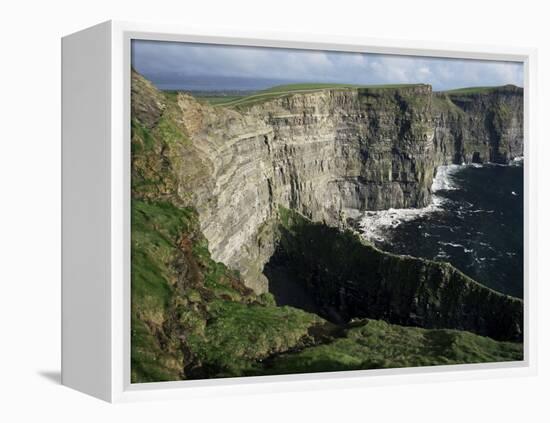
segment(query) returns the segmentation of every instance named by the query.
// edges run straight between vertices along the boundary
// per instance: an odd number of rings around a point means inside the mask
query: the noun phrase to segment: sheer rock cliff
[[[522,154],[523,138],[523,94],[521,88],[510,86],[471,92],[434,93],[429,85],[417,85],[392,88],[336,88],[294,93],[235,107],[214,107],[184,93],[166,95],[156,91],[152,85],[134,72],[132,76],[132,105],[133,129],[146,140],[133,149],[133,184],[140,187],[134,194],[139,197],[171,198],[172,203],[197,208],[201,229],[208,241],[212,257],[239,271],[249,287],[259,293],[267,291],[267,281],[262,272],[264,265],[273,254],[280,234],[277,228],[279,206],[294,210],[311,220],[342,228],[353,211],[426,206],[430,202],[432,181],[438,165],[452,163],[492,161],[502,163]],[[162,142],[147,147],[147,133],[161,134]]]

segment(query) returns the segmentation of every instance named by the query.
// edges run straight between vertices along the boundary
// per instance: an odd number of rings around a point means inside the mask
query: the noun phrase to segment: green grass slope
[[[200,231],[196,213],[191,208],[177,208],[169,203],[136,200],[132,202],[131,298],[131,346],[132,382],[146,382],[247,375],[262,359],[277,353],[314,344],[316,339],[309,335],[310,328],[325,324],[322,318],[294,308],[275,306],[271,294],[257,296],[242,284],[238,274],[211,259],[206,241]]]
[[[217,103],[217,105],[228,107],[247,107],[277,98],[285,97],[286,96],[301,93],[315,92],[330,89],[355,89],[359,88],[364,89],[391,89],[413,87],[422,84],[396,84],[374,85],[360,85],[348,84],[326,83],[300,83],[298,84],[290,84],[277,86],[257,92],[257,93],[230,101]]]
[[[498,342],[490,338],[478,336],[468,332],[451,330],[431,330],[387,324],[383,321],[369,320],[353,322],[344,337],[327,344],[313,347],[295,353],[283,354],[266,363],[265,372],[271,374],[281,374],[370,369],[411,367],[471,363],[501,362],[522,360],[523,354],[522,344],[502,342]]]
[[[207,103],[214,106],[227,104],[228,103],[234,102],[243,98],[247,96],[243,95],[206,95],[193,95],[198,99]]]
[[[277,307],[271,294],[256,296],[243,285],[238,275],[222,264],[211,260],[206,241],[200,232],[196,213],[190,208],[178,208],[168,203],[134,200],[132,206],[132,245],[131,346],[132,382],[144,382],[324,371],[521,360],[523,345],[497,341],[462,331],[424,329],[394,325],[374,320],[355,322],[343,327],[337,327],[314,314],[290,307]]]
[[[510,85],[494,86],[485,86],[467,87],[449,90],[443,91],[445,93],[452,95],[471,95],[489,93],[497,91],[514,90],[522,89],[514,85],[508,84]]]

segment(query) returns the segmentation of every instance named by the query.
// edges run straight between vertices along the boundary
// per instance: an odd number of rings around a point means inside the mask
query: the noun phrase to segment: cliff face
[[[438,161],[446,163],[481,163],[490,162],[506,164],[515,157],[523,156],[523,89],[510,85],[488,89],[469,89],[435,94],[433,100],[432,114],[434,119],[436,149],[438,153]]]
[[[266,140],[273,156],[267,158],[271,167],[276,166],[274,185],[288,187],[288,198],[284,194],[280,204],[286,204],[317,220],[336,221],[340,211],[347,208],[362,209],[383,209],[391,207],[418,207],[427,203],[433,170],[431,161],[433,131],[430,125],[430,104],[431,90],[427,85],[391,90],[362,89],[331,90],[279,98],[250,108],[247,112],[255,116],[272,129]]]
[[[430,124],[430,88],[425,86],[396,90],[333,90],[283,97],[239,111],[216,108],[200,104],[190,96],[179,95],[177,102],[184,123],[195,150],[189,157],[198,157],[205,175],[210,175],[197,184],[187,175],[188,169],[197,169],[197,163],[181,169],[182,191],[194,193],[192,203],[198,208],[204,233],[209,240],[213,257],[238,269],[256,291],[266,290],[266,281],[262,273],[263,264],[273,252],[272,223],[278,204],[296,210],[312,219],[334,225],[342,224],[345,209],[382,209],[392,207],[421,207],[429,202],[429,189],[434,171],[433,154],[433,130]]]
[[[295,210],[314,221],[324,222],[332,226],[344,226],[348,210],[370,210],[426,206],[430,200],[430,189],[436,168],[443,163],[469,161],[505,161],[522,153],[522,94],[520,89],[510,88],[479,94],[434,94],[428,85],[380,89],[329,89],[281,96],[236,108],[212,107],[184,94],[161,96],[138,75],[133,74],[133,112],[135,128],[146,127],[147,131],[162,133],[162,144],[134,154],[134,179],[159,195],[171,196],[175,204],[194,207],[198,210],[201,228],[208,241],[213,258],[239,270],[250,287],[259,293],[267,290],[267,281],[262,273],[263,266],[274,252],[278,205]],[[142,110],[153,111],[147,119],[140,118]]]

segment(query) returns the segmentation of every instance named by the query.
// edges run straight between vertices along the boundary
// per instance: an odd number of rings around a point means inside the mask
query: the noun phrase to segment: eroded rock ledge
[[[343,231],[321,224],[312,222],[295,212],[281,208],[279,229],[281,234],[278,249],[273,259],[285,270],[284,280],[288,284],[298,284],[306,290],[317,306],[316,312],[325,318],[339,324],[344,324],[355,318],[380,319],[395,324],[428,328],[449,328],[468,331],[499,340],[523,341],[523,304],[522,300],[495,292],[479,284],[449,264],[408,256],[399,256],[381,251],[365,243],[351,231]]]

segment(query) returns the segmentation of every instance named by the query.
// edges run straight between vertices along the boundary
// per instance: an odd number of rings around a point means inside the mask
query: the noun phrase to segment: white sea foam
[[[358,225],[364,238],[370,241],[376,241],[383,242],[387,233],[387,229],[396,228],[404,222],[409,222],[435,212],[439,212],[444,210],[444,202],[450,201],[436,194],[439,191],[450,191],[460,189],[453,176],[461,169],[465,167],[471,167],[478,168],[484,166],[480,164],[463,164],[459,165],[453,164],[438,167],[437,172],[435,176],[431,187],[432,197],[432,202],[426,207],[422,208],[396,209],[392,209],[377,211],[367,211],[359,218]],[[466,203],[466,207],[461,206],[456,212],[456,217],[460,219],[464,219],[463,214],[476,213],[494,213],[494,210],[472,210],[474,204]],[[521,166],[523,162],[523,157],[516,157],[508,163],[512,166]],[[422,236],[426,237],[431,236],[425,232]],[[466,253],[471,251],[463,247]],[[453,228],[447,228],[453,233]],[[511,195],[518,195],[515,191]]]
[[[443,246],[449,246],[454,248],[458,248],[462,249],[465,253],[472,253],[473,251],[473,249],[466,248],[464,245],[456,243],[450,242],[443,242],[441,241],[437,243]]]
[[[449,256],[445,251],[441,250],[439,250],[438,253],[435,258],[437,260],[446,260],[450,258],[450,254]]]
[[[524,157],[523,156],[519,156],[512,159],[509,163],[509,165],[514,166],[522,166],[524,161]]]
[[[446,246],[450,246],[456,248],[460,248],[464,249],[465,247],[461,244],[449,242],[444,242],[440,241],[442,242],[438,242],[438,244]]]
[[[424,208],[392,209],[377,211],[368,211],[363,214],[358,223],[363,237],[368,240],[381,242],[385,240],[384,235],[389,228],[396,228],[402,223],[411,221],[430,213],[441,211],[445,208],[443,206],[447,199],[437,195],[437,191],[450,191],[460,189],[453,177],[459,170],[465,167],[484,167],[480,164],[453,164],[438,167],[437,172],[435,176],[431,187],[432,195],[432,200],[431,204]],[[468,213],[494,213],[494,210],[471,210],[474,204],[466,203],[466,207],[461,207],[457,212],[457,217],[463,220],[463,214]],[[516,157],[509,163],[512,165],[519,165],[523,161],[523,157]],[[511,195],[517,195],[513,191]],[[423,234],[423,236],[428,236],[428,234]]]
[[[443,205],[446,200],[435,194],[439,191],[444,190],[455,190],[459,189],[452,177],[452,176],[465,165],[448,165],[439,167],[433,181],[431,189],[432,193],[432,202],[428,206],[423,208],[392,209],[377,211],[369,211],[365,212],[359,222],[359,226],[363,237],[370,241],[376,241],[383,242],[385,234],[389,228],[396,228],[402,223],[414,220],[425,215],[443,210]]]
[[[415,209],[391,209],[379,211],[369,211],[365,212],[359,223],[362,235],[366,239],[372,241],[384,241],[384,234],[388,228],[395,228],[404,222],[412,221],[427,214],[436,211],[441,210],[441,198],[437,197],[434,202],[425,208]]]
[[[447,165],[438,167],[436,175],[433,180],[431,189],[433,193],[442,190],[454,190],[458,189],[452,177],[455,173],[466,165]]]

